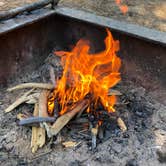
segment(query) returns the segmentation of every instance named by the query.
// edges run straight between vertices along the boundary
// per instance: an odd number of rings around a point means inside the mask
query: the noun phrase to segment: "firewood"
[[[45,124],[46,129],[49,137],[54,136],[52,135],[57,135],[66,124],[80,111],[83,109],[86,109],[88,107],[89,103],[90,102],[86,99],[83,100],[76,104],[76,105],[72,110],[61,116],[56,120],[52,126],[47,125]]]
[[[40,93],[39,100],[39,117],[48,117],[47,106],[47,99],[49,92],[48,90],[44,90]]]
[[[45,129],[40,127],[32,127],[32,131],[31,144],[32,153],[34,153],[39,149],[37,148],[41,148],[45,143],[45,139],[46,135],[45,136],[46,132],[45,134]],[[40,115],[39,114],[39,106],[37,102],[35,105],[35,106],[33,115],[36,116]]]
[[[123,120],[119,117],[117,120],[118,125],[120,129],[124,132],[128,129],[127,128]]]
[[[48,117],[47,108],[47,100],[48,90],[43,90],[40,94],[39,98],[38,109],[38,116],[43,117]],[[46,133],[45,128],[41,127],[38,128],[33,130],[35,131],[33,132],[37,132],[33,134],[35,135],[36,133],[37,137],[37,145],[38,147],[42,147],[45,143],[46,137]],[[34,153],[36,149],[34,151],[32,148],[32,152]],[[36,143],[35,146],[36,148]]]
[[[49,89],[50,90],[54,88],[54,85],[46,83],[22,83],[24,84],[20,84],[11,88],[8,88],[7,91],[11,92],[15,90],[17,90],[29,88],[36,88],[45,89]]]
[[[6,109],[5,110],[6,113],[11,111],[15,109],[16,107],[25,102],[33,98],[33,97],[37,97],[38,93],[30,95],[30,92],[31,94],[34,89],[31,89],[31,90],[27,92],[22,96],[19,98]]]
[[[32,132],[31,141],[31,145],[32,153],[35,153],[37,151],[38,147],[38,142],[37,144],[38,139],[37,135],[38,137],[38,127],[32,127]],[[38,111],[39,113],[38,108],[38,103],[36,103],[34,109],[33,115],[36,116],[38,116]]]
[[[55,122],[55,117],[30,117],[21,119],[21,116],[20,118],[19,125],[22,126],[40,126],[40,123],[47,122],[51,123]]]

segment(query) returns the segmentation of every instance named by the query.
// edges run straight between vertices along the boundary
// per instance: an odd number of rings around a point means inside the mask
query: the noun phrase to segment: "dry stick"
[[[76,104],[77,105],[73,108],[74,109],[70,111],[63,115],[59,117],[56,121],[51,127],[49,126],[45,126],[47,129],[48,134],[49,132],[48,136],[50,136],[50,137],[54,135],[57,135],[64,126],[74,117],[77,113],[83,109],[87,108],[89,104],[89,101],[86,99],[83,100]]]
[[[50,90],[54,88],[54,85],[46,83],[22,83],[24,84],[20,84],[11,88],[8,88],[7,91],[11,92],[15,90],[23,89],[28,88],[37,88],[46,89]]]
[[[41,117],[48,117],[47,108],[47,97],[49,92],[48,90],[44,90],[40,93],[39,100],[39,108],[38,106],[39,111],[38,115]],[[39,127],[38,130],[38,146],[41,147],[45,144],[46,138],[46,133],[45,128]]]
[[[44,128],[40,127],[32,127],[32,134],[31,143],[32,153],[35,153],[39,147],[41,147],[45,144],[46,138],[46,133]],[[40,94],[39,99],[39,103],[34,105],[36,108],[34,110],[34,116],[47,117],[48,117],[47,108],[47,98],[49,91],[47,90],[43,90]]]
[[[99,127],[97,123],[96,127],[95,127],[91,129],[92,139],[92,148],[94,151],[95,147],[96,149],[97,141],[98,127]]]
[[[31,89],[31,90],[27,92],[22,96],[19,98],[6,109],[5,110],[6,113],[12,111],[13,110],[18,106],[23,103],[27,101],[31,98],[32,98],[32,95],[28,96],[34,89]]]
[[[127,128],[123,120],[119,117],[117,120],[118,125],[123,132],[124,132],[128,129]]]
[[[32,132],[31,141],[31,145],[32,153],[35,153],[38,149],[38,148],[42,147],[45,143],[45,129],[40,127],[32,127]],[[33,116],[34,115],[36,118],[39,114],[39,106],[37,102],[35,105]]]

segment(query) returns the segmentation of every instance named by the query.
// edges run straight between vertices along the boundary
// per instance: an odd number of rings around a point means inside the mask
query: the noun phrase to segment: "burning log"
[[[5,110],[6,113],[11,111],[15,109],[15,108],[21,104],[30,100],[34,98],[37,98],[39,95],[39,93],[35,93],[30,95],[30,93],[32,93],[34,89],[31,89],[31,90],[27,92],[22,96],[19,98],[6,109]]]
[[[17,90],[29,88],[35,88],[46,89],[50,90],[54,88],[54,85],[46,83],[22,83],[24,84],[20,84],[11,88],[8,88],[7,91],[11,92],[15,90]]]
[[[120,129],[124,132],[128,129],[127,128],[123,120],[119,117],[117,120],[118,125]]]
[[[48,136],[50,137],[54,135],[57,135],[66,124],[80,111],[87,108],[89,104],[89,101],[86,99],[83,100],[76,104],[76,106],[70,111],[63,115],[58,118],[52,126],[46,125],[46,124],[45,122],[45,127],[47,131]]]

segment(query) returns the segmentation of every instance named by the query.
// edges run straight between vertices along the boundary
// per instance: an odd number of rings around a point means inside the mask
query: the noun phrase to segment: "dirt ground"
[[[116,19],[126,21],[137,24],[145,26],[151,28],[157,29],[161,31],[165,31],[166,33],[166,1],[162,0],[138,0],[140,1],[132,0],[123,0],[123,4],[127,5],[129,10],[128,11],[126,15],[123,15],[118,6],[116,5],[115,0],[60,0],[59,5],[61,6],[65,6],[80,9],[94,13],[98,14],[99,15],[105,16]],[[4,11],[33,2],[38,1],[36,0],[14,0],[16,1],[10,0],[0,0],[0,11]]]
[[[47,138],[47,142],[45,146],[36,153],[32,155],[30,146],[31,134],[31,127],[25,127],[19,126],[15,116],[19,113],[33,111],[33,106],[22,105],[10,113],[7,114],[3,112],[8,106],[20,96],[23,94],[20,90],[12,93],[7,92],[6,89],[0,89],[0,133],[0,165],[7,166],[51,165],[70,166],[109,166],[107,165],[116,166],[161,166],[165,164],[166,160],[166,125],[165,127],[166,119],[166,107],[158,102],[152,99],[144,88],[137,85],[132,82],[123,80],[117,87],[123,94],[119,100],[129,104],[115,107],[120,116],[125,122],[127,126],[127,131],[123,133],[117,126],[115,120],[108,121],[104,121],[105,128],[104,137],[102,138],[98,137],[97,142],[97,148],[92,152],[90,141],[90,135],[86,132],[81,136],[77,130],[77,127],[84,129],[84,124],[74,125],[72,129],[69,126],[64,128],[61,133],[61,141],[57,141],[56,136],[52,139]],[[61,70],[60,65],[54,55],[48,57],[44,64],[32,73],[28,73],[23,77],[17,78],[14,83],[8,87],[24,82],[40,82],[44,80],[48,82],[49,78],[48,73],[48,65],[54,65],[56,76]],[[67,141],[73,141],[80,142],[79,146],[75,148],[64,148],[61,143]]]
[[[125,106],[116,108],[128,127],[127,132],[123,133],[113,122],[106,125],[105,137],[97,142],[97,148],[94,152],[90,149],[89,142],[85,137],[79,137],[77,133],[73,133],[65,128],[62,133],[62,140],[64,141],[69,140],[81,142],[80,146],[76,148],[64,148],[61,144],[57,142],[56,138],[48,139],[46,145],[36,153],[32,154],[30,149],[31,133],[31,128],[19,126],[16,119],[16,115],[21,112],[33,111],[33,107],[25,105],[22,105],[10,113],[7,114],[3,112],[8,106],[20,96],[23,95],[19,92],[9,93],[4,89],[0,89],[0,165],[7,166],[51,165],[74,166],[143,166],[160,166],[165,165],[166,161],[166,106],[153,99],[143,87],[137,85],[133,82],[126,82],[126,80],[122,80],[121,84],[117,87],[122,93],[121,99],[130,103]],[[60,5],[81,9],[101,15],[120,20],[125,20],[134,23],[157,29],[162,31],[166,31],[166,2],[163,0],[153,0],[149,1],[141,0],[127,0],[125,1],[129,8],[129,12],[125,15],[121,13],[118,7],[113,0],[76,0],[61,0]],[[41,67],[32,73],[28,73],[24,78],[18,78],[11,86],[24,82],[43,82],[42,73],[46,76],[48,73],[47,71],[43,73],[47,67],[47,60]],[[3,11],[36,1],[34,0],[0,0],[0,11]],[[51,64],[55,64],[55,68],[58,72],[60,68],[58,63],[50,59]],[[67,132],[68,137],[65,136]]]

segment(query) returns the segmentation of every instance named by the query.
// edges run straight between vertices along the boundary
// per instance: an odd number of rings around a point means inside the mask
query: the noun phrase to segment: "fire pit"
[[[165,56],[165,33],[119,22],[79,11],[59,7],[54,11],[47,9],[42,9],[32,12],[30,16],[23,15],[3,22],[0,39],[1,55],[0,75],[1,89],[1,110],[5,110],[8,114],[1,112],[1,140],[2,162],[6,162],[4,156],[8,155],[8,163],[14,162],[18,164],[24,163],[25,164],[37,162],[41,164],[82,165],[92,164],[134,165],[159,164],[165,162],[165,141],[166,131],[165,124],[166,120],[165,107],[165,99],[166,95],[165,90],[165,67],[166,63]],[[31,152],[37,152],[34,156]]]

